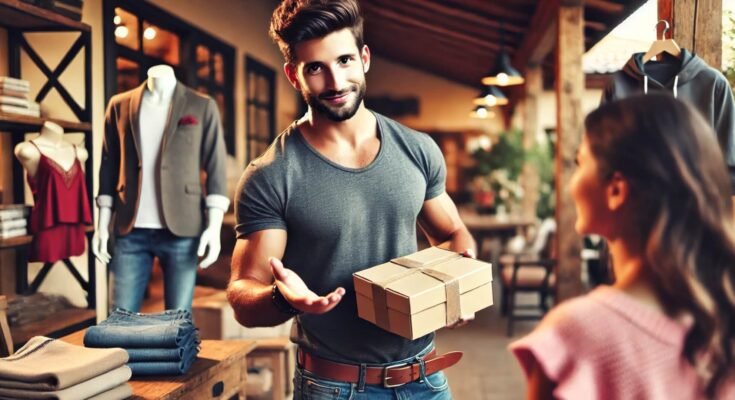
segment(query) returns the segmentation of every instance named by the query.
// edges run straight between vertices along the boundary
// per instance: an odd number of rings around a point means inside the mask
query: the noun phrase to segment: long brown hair
[[[648,94],[606,104],[588,115],[585,122],[587,139],[592,153],[600,165],[600,177],[608,177],[617,170],[629,182],[635,221],[629,221],[639,227],[645,242],[645,273],[667,313],[672,316],[682,312],[690,313],[695,320],[685,340],[684,355],[700,374],[708,397],[714,397],[721,383],[732,376],[735,332],[735,227],[731,200],[732,186],[716,135],[696,110],[666,94]]]

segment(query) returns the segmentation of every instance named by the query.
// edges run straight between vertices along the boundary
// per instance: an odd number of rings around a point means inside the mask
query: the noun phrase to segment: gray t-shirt
[[[357,363],[383,363],[411,357],[427,347],[433,340],[433,333],[412,341],[388,332],[358,317],[352,273],[417,251],[417,217],[425,201],[444,193],[446,169],[441,151],[428,135],[414,131],[375,112],[381,143],[379,153],[370,165],[357,169],[343,167],[325,158],[304,139],[295,123],[277,137],[265,154],[250,164],[241,178],[236,197],[237,235],[239,239],[253,232],[266,229],[283,229],[287,231],[287,243],[283,261],[285,266],[295,271],[315,293],[323,295],[342,285],[347,292],[336,308],[322,315],[303,314],[299,317],[291,339],[313,354],[338,361]]]

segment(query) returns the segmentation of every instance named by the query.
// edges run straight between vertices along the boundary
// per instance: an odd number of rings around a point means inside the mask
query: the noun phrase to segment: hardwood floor
[[[509,343],[531,331],[538,321],[523,321],[515,323],[515,335],[512,339],[505,336],[507,320],[500,316],[499,285],[496,281],[494,289],[494,305],[478,313],[472,323],[457,329],[443,329],[437,332],[437,347],[440,353],[456,350],[464,351],[463,359],[456,365],[446,370],[453,398],[459,400],[519,400],[525,398],[525,379],[517,361],[507,349]],[[529,302],[538,301],[532,296],[525,298],[519,294],[518,302]]]

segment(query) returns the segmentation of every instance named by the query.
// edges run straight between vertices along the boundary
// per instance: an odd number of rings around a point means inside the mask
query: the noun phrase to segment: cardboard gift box
[[[491,264],[466,257],[454,252],[434,247],[433,247],[354,273],[353,280],[357,297],[358,316],[388,331],[410,339],[415,339],[458,321],[461,316],[470,315],[493,304]]]

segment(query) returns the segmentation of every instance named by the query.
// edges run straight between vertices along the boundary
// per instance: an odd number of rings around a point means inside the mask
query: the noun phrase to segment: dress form
[[[69,170],[73,165],[77,157],[82,165],[88,157],[88,153],[85,148],[80,148],[64,140],[64,132],[62,127],[55,123],[50,121],[45,121],[41,129],[39,136],[32,140],[37,145],[27,142],[22,142],[15,146],[14,152],[16,157],[30,176],[34,177],[36,173],[41,156],[39,149],[43,152],[43,155],[54,161],[58,165],[65,170]]]

